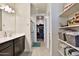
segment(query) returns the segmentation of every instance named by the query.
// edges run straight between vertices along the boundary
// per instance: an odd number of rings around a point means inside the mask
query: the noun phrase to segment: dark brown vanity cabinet
[[[25,36],[21,36],[21,37],[16,38],[10,41],[8,41],[4,43],[0,44],[0,56],[17,56],[21,54],[24,50],[25,48]]]
[[[14,40],[14,48],[15,46],[14,50],[14,54],[15,56],[19,55],[24,51],[25,47],[25,42],[24,44],[25,40],[25,36],[21,36],[23,37],[16,38],[16,40]]]

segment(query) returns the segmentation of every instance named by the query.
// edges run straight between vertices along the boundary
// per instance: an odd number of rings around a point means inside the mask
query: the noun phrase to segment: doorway
[[[44,41],[44,24],[40,24],[38,25],[37,26],[37,41]]]
[[[35,56],[40,55],[41,56],[45,55],[49,55],[50,51],[49,53],[48,43],[49,41],[48,42],[49,38],[48,39],[49,35],[48,37],[48,31],[49,27],[48,29],[49,25],[50,24],[46,24],[48,23],[47,20],[50,21],[45,17],[49,14],[47,13],[48,11],[48,4],[31,4],[31,14],[32,20],[34,23],[35,24],[34,29],[34,34],[32,33],[34,37],[33,39],[34,39],[33,45],[32,48],[32,53],[33,57],[35,54]],[[31,30],[33,30],[32,28]],[[33,25],[32,24],[32,26],[33,26]]]

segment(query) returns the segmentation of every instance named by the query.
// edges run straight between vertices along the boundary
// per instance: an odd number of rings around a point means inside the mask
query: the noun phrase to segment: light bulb
[[[13,11],[12,9],[12,13],[15,13],[14,9]]]
[[[12,9],[10,8],[9,7],[8,13],[11,13]]]
[[[9,6],[7,6],[9,5],[5,6],[5,11],[8,11],[9,10]]]

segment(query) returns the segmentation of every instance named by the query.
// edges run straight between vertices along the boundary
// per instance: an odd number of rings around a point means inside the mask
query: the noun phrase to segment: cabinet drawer
[[[10,46],[6,48],[1,51],[0,52],[0,56],[13,56],[13,46]]]
[[[9,46],[13,45],[13,41],[9,41],[7,42],[6,42],[2,44],[0,44],[0,51],[8,47]]]
[[[26,38],[24,37],[26,36],[22,36],[17,38],[14,40],[14,43],[17,43],[19,41],[17,40],[21,41]]]
[[[18,55],[22,53],[23,49],[22,44],[24,43],[16,43],[15,46],[15,55]]]

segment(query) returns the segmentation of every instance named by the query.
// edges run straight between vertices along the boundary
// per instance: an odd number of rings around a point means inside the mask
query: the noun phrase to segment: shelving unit
[[[79,3],[75,3],[66,10],[61,12],[61,14],[59,16],[61,20],[59,21],[64,24],[64,22],[66,22],[67,20],[64,20],[64,19],[69,19],[69,17],[71,17],[75,13],[79,11]],[[59,30],[62,31],[64,30],[64,31],[68,31],[64,29],[68,29],[69,30],[69,29],[74,29],[74,28],[77,29],[78,31],[79,31],[79,30],[78,30],[79,29],[79,25],[70,25],[71,26],[59,27]],[[63,44],[66,45],[72,48],[77,50],[79,51],[79,47],[76,47],[68,43],[68,42],[60,39],[58,39],[59,42],[59,44]],[[57,51],[58,51],[58,53],[63,56],[65,56],[64,53],[62,53],[62,51],[59,49],[60,45],[58,45],[58,50]],[[63,20],[63,21],[62,20]],[[78,28],[78,29],[77,28]],[[61,29],[62,29],[62,30]]]
[[[71,14],[72,14],[78,10],[79,10],[79,4],[78,3],[74,3],[73,5],[66,10],[61,13],[60,15],[61,17],[65,17]]]
[[[60,39],[58,39],[59,41],[75,49],[79,51],[79,47],[76,47],[68,43],[67,42]]]
[[[61,29],[72,28],[79,27],[79,25],[71,25],[71,26],[59,27],[59,29]]]

